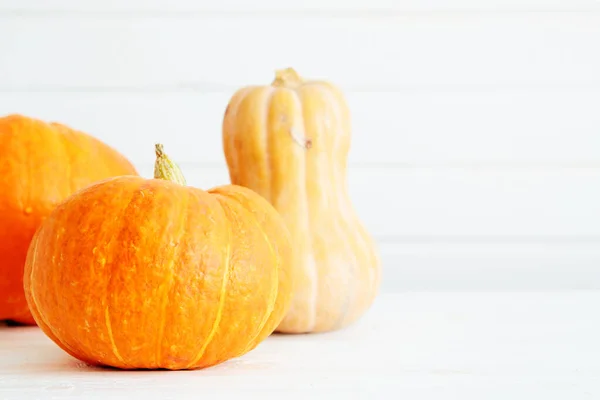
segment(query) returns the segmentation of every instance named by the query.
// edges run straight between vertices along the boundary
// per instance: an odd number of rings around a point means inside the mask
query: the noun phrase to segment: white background
[[[93,0],[0,0],[0,115],[19,113],[50,120],[57,120],[97,136],[126,154],[146,177],[152,175],[153,144],[160,141],[183,168],[190,184],[206,188],[229,181],[221,146],[221,120],[231,94],[245,84],[270,84],[275,69],[291,66],[307,78],[327,79],[344,89],[352,111],[353,139],[348,177],[353,201],[362,219],[379,244],[384,270],[382,291],[574,290],[600,288],[600,2],[591,0],[313,0],[302,1],[243,0]]]

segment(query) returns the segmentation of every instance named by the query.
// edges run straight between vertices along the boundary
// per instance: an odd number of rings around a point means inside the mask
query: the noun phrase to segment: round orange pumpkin
[[[340,329],[354,322],[368,310],[377,294],[380,281],[381,267],[377,248],[353,207],[347,188],[346,167],[351,138],[350,113],[341,91],[329,82],[302,79],[292,68],[277,71],[275,80],[269,85],[257,85],[241,88],[231,98],[223,119],[223,146],[231,183],[247,187],[265,197],[283,216],[289,228],[297,256],[294,279],[296,288],[290,310],[276,330],[291,333],[320,332]]]
[[[128,369],[193,369],[211,366],[244,354],[253,349],[274,330],[289,307],[292,285],[288,269],[293,255],[287,229],[281,217],[267,201],[249,189],[228,185],[217,187],[207,191],[187,186],[178,169],[164,154],[159,145],[154,180],[131,176],[114,178],[90,186],[62,202],[43,223],[33,239],[27,258],[24,281],[27,298],[34,316],[42,330],[66,352],[86,363]]]
[[[0,119],[0,320],[10,320],[25,324],[35,323],[28,309],[23,289],[23,268],[28,247],[37,227],[56,205],[74,192],[96,181],[119,175],[137,175],[135,168],[125,157],[98,139],[58,123],[50,123],[20,115],[8,115]]]

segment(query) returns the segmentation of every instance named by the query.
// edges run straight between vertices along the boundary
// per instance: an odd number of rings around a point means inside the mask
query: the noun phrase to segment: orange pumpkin
[[[136,170],[126,158],[115,150],[93,137],[58,123],[48,123],[21,115],[8,115],[0,119],[0,259],[0,320],[10,320],[25,324],[35,323],[28,309],[23,289],[23,269],[28,246],[35,231],[41,222],[58,203],[74,192],[94,182],[114,176],[127,174],[136,175]]]
[[[359,318],[370,307],[377,293],[380,280],[380,260],[373,241],[361,223],[352,205],[347,189],[346,167],[351,135],[349,111],[341,91],[330,83],[319,81],[303,81],[292,68],[277,72],[272,85],[244,87],[237,91],[230,100],[223,121],[223,145],[231,182],[252,189],[267,199],[285,219],[298,255],[295,271],[296,288],[290,311],[276,330],[291,333],[328,331],[343,328]]]
[[[288,270],[292,256],[288,231],[281,217],[265,199],[247,188],[225,185],[206,191],[186,186],[181,174],[158,147],[154,180],[131,176],[113,178],[90,186],[62,202],[40,227],[31,244],[25,268],[24,284],[28,302],[41,329],[66,352],[88,364],[112,366],[123,369],[190,369],[206,367],[240,356],[253,349],[275,329],[289,307],[292,283]]]

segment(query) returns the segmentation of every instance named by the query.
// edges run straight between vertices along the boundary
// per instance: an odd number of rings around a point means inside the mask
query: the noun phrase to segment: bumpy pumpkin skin
[[[246,87],[237,91],[230,100],[223,120],[223,146],[231,182],[252,189],[267,199],[286,220],[297,255],[294,273],[296,288],[290,310],[276,331],[291,333],[320,332],[341,329],[357,320],[371,305],[377,293],[380,280],[380,260],[375,244],[361,223],[351,203],[347,190],[346,166],[351,136],[349,111],[342,93],[330,83],[318,81],[304,81],[291,69],[279,71],[272,85]]]
[[[74,192],[96,181],[120,175],[137,175],[137,171],[125,157],[104,143],[86,134],[57,123],[48,123],[21,115],[11,115],[0,118],[0,320],[10,320],[25,324],[36,324],[27,307],[23,286],[23,270],[28,247],[36,228],[58,203]]]
[[[288,269],[292,255],[288,232],[284,222],[271,205],[255,193],[245,188],[228,185],[206,191],[163,180],[134,177],[119,177],[90,186],[66,200],[43,223],[32,242],[26,263],[24,282],[27,298],[34,316],[42,330],[67,353],[89,364],[111,366],[123,369],[192,369],[212,366],[252,350],[274,330],[290,306],[292,283]]]

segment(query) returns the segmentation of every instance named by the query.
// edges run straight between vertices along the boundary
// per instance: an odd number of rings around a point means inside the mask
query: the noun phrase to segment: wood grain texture
[[[347,399],[388,398],[391,393],[401,393],[412,399],[435,399],[446,398],[470,400],[489,399],[584,399],[600,397],[600,386],[597,376],[600,368],[599,315],[594,309],[600,300],[600,293],[410,293],[380,296],[364,318],[348,329],[325,335],[274,335],[245,356],[204,371],[180,372],[128,372],[90,368],[75,361],[55,346],[36,328],[29,329],[0,327],[0,397],[6,400],[53,399],[144,399],[151,397],[170,399],[193,398],[199,395],[251,399],[280,399],[284,392],[287,399],[326,399],[341,397]]]
[[[351,18],[315,18],[291,15],[273,18],[258,15],[249,17],[205,16],[200,15],[175,18],[163,18],[160,13],[142,18],[105,15],[82,18],[76,15],[60,15],[41,18],[15,15],[0,16],[0,37],[7,38],[0,42],[0,90],[26,90],[54,88],[83,88],[87,90],[125,88],[139,90],[182,87],[231,88],[244,84],[271,82],[274,68],[293,66],[306,77],[331,79],[347,90],[386,90],[419,86],[491,86],[498,89],[507,86],[573,85],[587,87],[600,85],[600,53],[597,44],[600,39],[600,13],[573,12],[569,13],[519,13],[436,15],[401,15],[385,18],[355,16]]]

